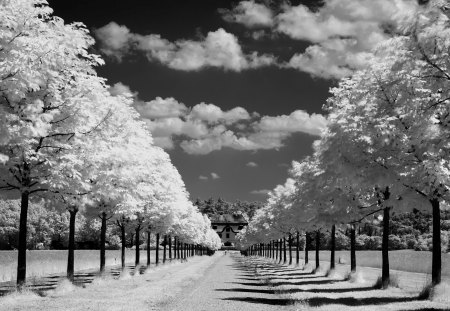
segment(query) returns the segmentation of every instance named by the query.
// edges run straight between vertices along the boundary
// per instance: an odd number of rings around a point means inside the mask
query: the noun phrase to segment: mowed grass
[[[432,253],[428,251],[400,250],[390,251],[389,254],[390,269],[411,272],[431,274],[432,257]],[[356,251],[356,261],[358,266],[377,268],[381,268],[382,262],[382,255],[381,251]],[[442,274],[450,277],[450,253],[442,253]],[[350,264],[350,251],[346,250],[347,251],[336,251],[336,263]],[[320,251],[319,255],[320,261],[330,261],[330,251]],[[309,253],[309,261],[315,261],[315,251],[311,250]],[[303,263],[304,257],[304,251],[300,251],[300,263]],[[295,252],[293,249],[293,260],[295,264]],[[287,253],[288,261],[289,259],[289,253]]]
[[[31,250],[27,252],[27,279],[29,280],[53,274],[65,274],[67,267],[67,250]],[[0,282],[8,282],[16,279],[17,261],[17,251],[0,251]],[[100,263],[100,250],[75,250],[75,271],[95,269],[99,269]],[[106,266],[116,266],[121,264],[121,250],[106,250]],[[135,250],[126,250],[126,262],[133,265],[135,261]],[[145,249],[140,251],[140,263],[145,265],[147,261],[146,253]],[[150,258],[152,263],[155,263],[155,250],[151,250]],[[163,253],[160,249],[160,260],[162,260]]]

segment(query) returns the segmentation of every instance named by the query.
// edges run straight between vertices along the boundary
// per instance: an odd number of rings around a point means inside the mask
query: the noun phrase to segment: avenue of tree
[[[414,15],[400,21],[390,29],[391,38],[367,55],[367,67],[340,81],[339,85],[331,90],[332,94],[324,108],[328,113],[328,125],[320,139],[314,143],[314,154],[300,162],[294,162],[289,172],[290,176],[284,185],[277,186],[270,194],[265,206],[257,212],[247,228],[239,235],[241,246],[252,254],[265,254],[274,257],[286,255],[286,240],[297,239],[305,233],[307,242],[312,236],[319,236],[321,230],[331,230],[331,269],[334,269],[334,255],[336,226],[346,225],[351,232],[351,271],[356,270],[355,243],[355,225],[367,218],[377,216],[383,222],[382,237],[382,269],[381,288],[387,288],[390,282],[388,248],[391,211],[401,212],[415,209],[430,211],[432,215],[432,286],[441,282],[441,210],[447,207],[450,182],[449,166],[450,136],[450,22],[446,13],[448,9],[442,1],[430,1]],[[320,238],[316,238],[316,266],[319,265]],[[307,263],[308,248],[305,246]]]
[[[101,223],[100,238],[100,271],[105,270],[105,250],[107,226],[113,222],[122,230],[133,227],[136,232],[136,239],[140,238],[140,232],[145,231],[149,242],[151,232],[171,246],[174,236],[177,253],[181,250],[203,252],[207,249],[214,250],[220,247],[220,239],[211,228],[209,219],[201,214],[191,202],[180,175],[164,151],[153,145],[152,137],[145,124],[139,120],[137,111],[133,108],[131,95],[111,96],[105,80],[96,75],[95,67],[104,63],[98,55],[89,52],[94,40],[82,23],[65,24],[63,20],[53,15],[45,0],[0,0],[0,192],[6,199],[20,199],[17,281],[18,288],[22,288],[26,282],[27,225],[30,202],[44,200],[45,205],[68,213],[70,220],[67,276],[72,279],[74,271],[74,240],[77,214],[82,213],[87,217],[98,217]],[[139,247],[137,247],[136,262],[139,262]]]

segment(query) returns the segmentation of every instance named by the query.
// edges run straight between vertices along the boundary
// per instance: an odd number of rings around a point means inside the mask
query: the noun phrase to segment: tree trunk
[[[351,268],[351,272],[356,272],[356,233],[355,226],[356,225],[352,224],[350,230],[350,246]]]
[[[147,261],[147,267],[150,266],[150,252],[151,238],[151,234],[150,230],[147,230],[147,243],[146,247]]]
[[[129,247],[132,248],[134,244],[135,238],[135,234],[131,232],[130,236]]]
[[[141,229],[140,225],[138,226],[137,226],[135,230],[136,230],[136,235],[135,248],[136,246],[135,253],[135,264],[136,266],[140,264],[140,229]]]
[[[125,269],[126,251],[126,238],[125,225],[123,222],[121,226],[120,225],[121,231],[121,265],[123,271]]]
[[[316,265],[316,269],[318,269],[320,265],[319,251],[320,249],[320,232],[318,229],[316,232],[316,259],[315,257]]]
[[[172,240],[171,235],[168,235],[168,243],[169,257],[170,262],[172,259]]]
[[[299,263],[299,255],[300,239],[300,234],[297,230],[296,237],[296,264],[298,267]]]
[[[74,261],[75,239],[75,227],[76,215],[79,209],[75,208],[71,210],[69,210],[70,217],[69,228],[69,235],[68,254],[67,273],[67,277],[72,283],[74,279]]]
[[[21,207],[20,216],[19,233],[18,254],[17,277],[17,286],[21,291],[26,282],[26,266],[27,234],[27,218],[29,202],[29,194],[28,190],[21,193]]]
[[[174,236],[173,247],[173,253],[174,251],[173,258],[176,259],[177,259],[177,238],[178,237]]]
[[[292,265],[292,234],[289,234],[289,265]]]
[[[159,254],[160,238],[160,234],[158,233],[156,233],[156,240],[155,257],[155,264],[158,265],[159,263]]]
[[[177,258],[180,259],[181,259],[180,252],[181,244],[179,240],[179,237],[177,240],[178,245],[177,248]]]
[[[287,260],[287,256],[286,241],[286,237],[283,237],[283,263],[286,264]]]
[[[441,250],[441,244],[440,213],[440,203],[438,199],[431,200],[432,208],[433,225],[432,244],[433,245],[432,250],[432,285],[438,285],[441,281],[441,271],[442,267]]]
[[[308,264],[309,260],[308,247],[308,236],[309,236],[308,232],[305,232],[305,244],[304,248],[305,254],[305,265]]]
[[[330,270],[334,270],[335,268],[335,253],[336,245],[335,234],[336,228],[334,224],[332,225],[331,236],[331,251],[330,266]]]
[[[282,247],[282,239],[279,239],[279,263],[283,262],[282,261],[283,248]]]
[[[167,259],[167,237],[168,236],[164,235],[164,240],[163,244],[164,242],[163,251],[163,263],[165,263]]]
[[[104,212],[102,212],[101,217],[101,232],[100,251],[100,273],[103,274],[105,270],[105,259],[106,239],[107,219],[107,214]]]
[[[389,236],[389,221],[390,215],[389,211],[390,209],[389,207],[385,207],[383,211],[383,226],[382,249],[382,288],[385,289],[389,286],[390,281],[389,260],[389,250],[388,246]]]

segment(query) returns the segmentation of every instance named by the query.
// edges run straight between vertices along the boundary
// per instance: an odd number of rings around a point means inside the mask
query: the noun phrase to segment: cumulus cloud
[[[212,179],[219,179],[220,177],[217,173],[211,172],[211,175]]]
[[[201,175],[200,174],[199,179],[204,181],[208,180],[208,177],[203,175]]]
[[[238,72],[247,69],[271,65],[275,62],[275,58],[270,55],[260,55],[255,52],[249,54],[245,54],[240,45],[236,36],[220,28],[218,30],[209,32],[206,36],[200,40],[193,40],[181,39],[174,42],[171,42],[157,34],[144,35],[132,33],[126,26],[118,24],[114,22],[110,23],[98,29],[94,32],[100,44],[100,48],[102,52],[109,56],[113,56],[120,60],[127,54],[133,51],[144,53],[149,61],[157,61],[173,69],[187,71],[197,71],[207,67],[214,67]]]
[[[260,190],[254,190],[250,192],[251,194],[258,195],[269,195],[269,194],[271,190],[266,189],[262,189]]]
[[[153,100],[149,102],[142,102],[136,107],[143,117],[151,119],[168,118],[177,118],[185,114],[189,110],[184,104],[180,103],[173,98],[164,98],[158,97]]]
[[[252,0],[250,1],[242,1],[231,10],[223,9],[218,11],[222,13],[223,19],[229,22],[237,23],[242,24],[250,28],[255,27],[269,27],[273,25],[273,13],[271,9],[262,4],[254,3],[256,2]]]
[[[225,123],[230,124],[234,123],[241,120],[246,120],[250,119],[250,115],[244,108],[240,107],[236,107],[228,111],[224,112],[221,108],[216,106],[212,104],[200,103],[192,108],[190,116],[197,119],[206,121],[210,123],[215,123],[221,120],[225,121]]]
[[[313,10],[302,4],[294,6],[284,2],[278,9],[278,14],[272,16],[271,28],[273,33],[283,34],[295,40],[307,41],[313,43],[306,50],[295,54],[284,66],[297,69],[324,78],[340,78],[351,75],[354,71],[363,67],[372,50],[390,36],[390,31],[398,28],[413,15],[419,7],[418,1],[406,0],[325,0],[320,8]],[[224,12],[224,18],[229,21],[238,22],[251,28],[252,24],[247,23],[243,17],[245,12],[252,12],[250,1],[242,1],[231,11]],[[260,33],[256,34],[258,38]]]
[[[326,127],[326,119],[323,115],[317,114],[309,114],[305,111],[301,110],[297,110],[288,115],[283,115],[274,117],[270,116],[266,116],[262,117],[260,121],[255,124],[255,128],[261,132],[276,133],[293,133],[300,132],[307,133],[313,135],[321,135],[322,130]]]
[[[276,17],[277,22],[276,31],[283,33],[294,39],[313,42],[303,53],[296,53],[286,65],[322,78],[340,78],[351,75],[355,70],[363,68],[367,62],[366,61],[375,47],[390,36],[389,29],[395,29],[418,9],[418,2],[409,0],[327,0],[317,12],[313,12],[303,5],[285,7],[283,12]]]
[[[246,166],[254,168],[254,167],[258,167],[258,164],[254,162],[248,162],[246,165]]]
[[[137,96],[137,93],[133,93],[130,88],[130,87],[120,82],[119,82],[108,88],[109,93],[113,96],[126,95]]]
[[[130,45],[129,42],[133,35],[131,34],[129,29],[125,26],[121,26],[114,22],[110,22],[110,23],[94,31],[95,36],[96,36],[100,43],[100,48],[103,53],[109,56],[113,56],[120,60],[129,50]]]
[[[282,148],[286,139],[295,133],[304,133],[316,136],[320,135],[322,130],[326,125],[326,120],[324,116],[317,114],[312,114],[299,110],[293,112],[289,115],[273,116],[261,116],[255,112],[250,113],[242,107],[236,107],[229,110],[224,110],[214,104],[200,103],[190,108],[173,98],[164,98],[158,97],[153,100],[146,102],[138,99],[138,94],[132,92],[128,86],[119,83],[110,88],[111,94],[133,94],[135,100],[134,105],[143,118],[152,134],[155,144],[165,149],[172,149],[178,146],[186,153],[199,155],[206,154],[225,148],[246,151],[275,149]]]

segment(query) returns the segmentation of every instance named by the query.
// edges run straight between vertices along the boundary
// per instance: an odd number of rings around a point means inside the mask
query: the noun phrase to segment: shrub
[[[416,248],[417,240],[416,236],[412,234],[407,234],[409,235],[402,236],[403,243],[407,245],[405,246],[409,249],[414,249]]]
[[[413,248],[418,251],[426,251],[430,250],[431,240],[431,235],[429,234],[423,234],[418,237],[415,247]]]
[[[389,235],[389,239],[388,244],[390,250],[395,250],[406,249],[407,247],[406,243],[398,236],[396,235]]]
[[[365,248],[369,250],[380,250],[382,247],[382,238],[379,236],[370,236],[372,237],[368,237],[366,241]]]
[[[349,250],[350,248],[350,238],[345,235],[345,234],[338,230],[336,232],[336,249],[339,250]]]
[[[356,236],[355,246],[357,250],[364,250],[366,247],[367,241],[369,238],[369,236],[362,234]]]

